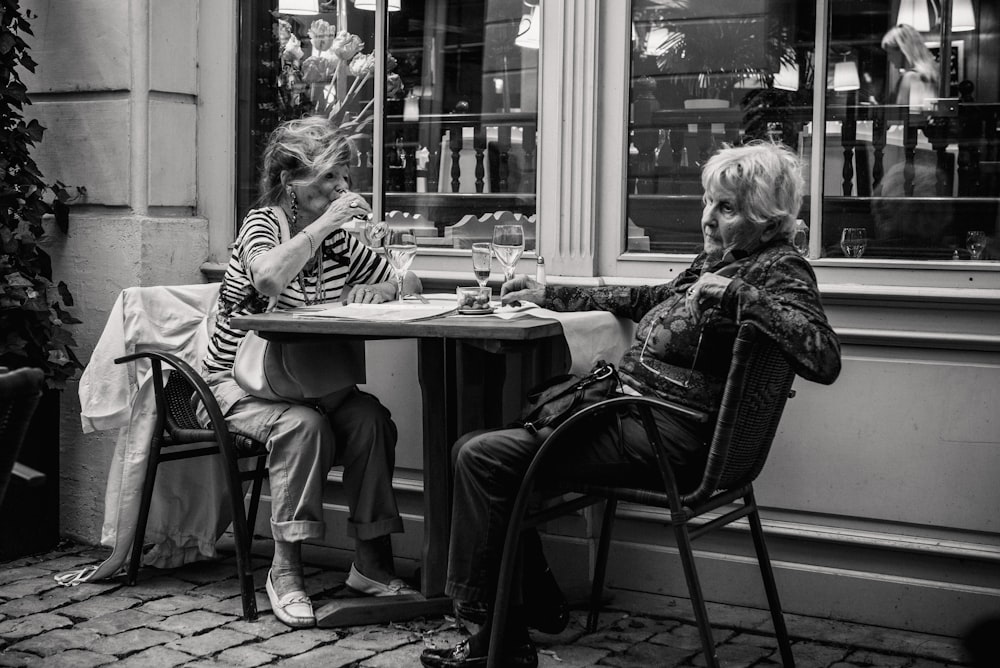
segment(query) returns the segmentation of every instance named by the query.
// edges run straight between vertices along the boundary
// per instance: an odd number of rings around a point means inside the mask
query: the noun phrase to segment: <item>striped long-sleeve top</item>
[[[215,330],[210,340],[204,363],[205,370],[210,373],[232,369],[236,348],[246,332],[230,327],[230,318],[237,315],[257,314],[266,311],[269,299],[254,288],[250,271],[252,259],[280,244],[280,229],[276,215],[271,208],[252,209],[245,218],[233,248],[220,291],[218,312]],[[388,280],[392,275],[391,267],[385,259],[344,230],[337,230],[322,242],[322,268],[317,279],[313,272],[305,272],[302,283],[294,278],[278,297],[277,308],[290,308],[306,304],[306,295],[311,299],[317,294],[325,294],[328,299],[339,299],[345,286],[357,284],[374,284]]]

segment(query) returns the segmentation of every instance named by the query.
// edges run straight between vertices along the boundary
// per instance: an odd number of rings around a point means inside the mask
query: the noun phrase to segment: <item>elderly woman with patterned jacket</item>
[[[273,401],[249,395],[234,380],[232,370],[238,344],[245,333],[230,326],[231,316],[263,312],[272,301],[283,309],[328,300],[376,304],[396,298],[396,285],[388,261],[342,228],[347,224],[365,218],[371,211],[365,199],[350,190],[349,167],[352,155],[346,134],[324,117],[311,117],[285,122],[273,131],[263,155],[259,207],[248,211],[237,236],[220,292],[217,322],[204,362],[204,373],[231,430],[266,444],[271,495],[271,526],[275,549],[265,588],[276,616],[288,626],[303,627],[315,625],[314,612],[305,591],[301,552],[303,540],[322,540],[326,530],[323,519],[323,487],[332,465],[344,466],[344,485],[349,507],[348,532],[355,540],[355,557],[346,584],[358,592],[379,596],[417,593],[394,575],[390,534],[404,530],[392,487],[397,430],[387,409],[373,396],[352,385],[309,404]],[[403,289],[420,291],[419,280],[410,273]],[[287,222],[288,239],[282,233],[281,217]]]
[[[637,287],[613,286],[592,288],[541,286],[528,277],[518,277],[502,286],[502,302],[529,301],[556,311],[605,310],[637,322],[634,341],[618,365],[625,393],[661,397],[714,415],[718,411],[738,325],[750,322],[782,347],[799,376],[825,384],[833,383],[840,371],[839,341],[826,319],[812,267],[788,241],[802,201],[804,185],[798,158],[784,146],[755,142],[744,146],[725,148],[709,159],[703,168],[704,206],[701,223],[705,248],[688,269],[668,284]],[[490,611],[509,514],[521,478],[551,427],[534,434],[515,428],[468,434],[456,443],[454,500],[447,594],[454,599],[456,611],[478,613],[483,626],[465,642],[451,648],[424,650],[421,659],[425,667],[464,667],[484,665],[491,625]],[[582,427],[571,458],[559,459],[559,475],[606,481],[649,480],[650,471],[657,471],[655,454],[649,450],[638,414],[625,414],[617,421],[598,418]],[[524,605],[512,608],[503,651],[503,666],[537,666],[537,656],[526,627],[545,625],[550,632],[565,625],[564,603],[547,570],[536,539],[525,543],[523,578],[534,583],[523,587]],[[655,416],[680,488],[687,492],[699,481],[705,465],[714,424],[704,424],[674,413],[660,412]]]

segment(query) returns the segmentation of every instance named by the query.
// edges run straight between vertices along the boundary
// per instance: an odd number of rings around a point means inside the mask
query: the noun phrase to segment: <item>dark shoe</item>
[[[466,640],[451,648],[428,648],[423,651],[420,658],[422,665],[428,668],[484,668],[487,664],[487,656],[470,656],[469,642]],[[505,668],[537,668],[538,662],[537,652],[534,646],[529,640],[515,647],[506,651],[502,663]]]
[[[525,621],[527,626],[547,634],[557,634],[565,630],[569,622],[569,606],[550,569],[546,568],[544,572],[533,577],[530,582],[526,578],[524,589],[524,600]]]

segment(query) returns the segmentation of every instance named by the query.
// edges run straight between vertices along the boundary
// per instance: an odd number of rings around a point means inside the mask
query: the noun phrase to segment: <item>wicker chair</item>
[[[42,393],[44,385],[44,373],[38,368],[23,368],[12,371],[0,366],[0,503],[2,503],[7,487],[12,476],[29,484],[38,484],[46,479],[43,474],[18,464],[16,461],[30,422]]]
[[[609,399],[580,411],[555,430],[541,446],[523,480],[514,504],[501,562],[490,648],[489,667],[499,664],[495,648],[501,648],[521,531],[603,500],[607,500],[598,547],[587,627],[592,633],[596,628],[613,525],[618,500],[670,509],[669,523],[673,528],[708,666],[718,666],[710,624],[693,557],[692,541],[701,535],[747,516],[783,663],[786,667],[795,665],[751,484],[762,470],[794,379],[794,373],[779,348],[750,325],[742,325],[738,333],[706,467],[698,488],[689,493],[681,493],[665,456],[652,414],[652,409],[691,411],[654,398],[628,396]],[[562,495],[557,504],[530,511],[537,499],[535,482],[541,463],[576,423],[601,413],[630,407],[637,407],[657,457],[663,484],[662,489],[646,489],[546,479],[538,491]],[[694,519],[733,503],[740,505],[713,518],[692,526]]]
[[[127,581],[130,586],[135,584],[142,557],[143,542],[157,470],[159,463],[201,456],[218,455],[223,456],[229,500],[232,512],[236,562],[245,620],[252,621],[257,615],[250,550],[263,479],[267,477],[266,450],[262,444],[227,430],[220,408],[206,383],[192,367],[178,357],[164,352],[147,351],[118,358],[114,361],[120,364],[143,358],[150,359],[156,407],[155,425],[149,448],[149,456],[132,550],[127,570]],[[197,421],[195,407],[199,401],[205,405],[213,427],[205,430]],[[238,464],[240,458],[256,457],[252,470],[241,471]],[[253,481],[249,507],[244,506],[244,481]],[[163,382],[163,363],[171,370],[167,382]]]

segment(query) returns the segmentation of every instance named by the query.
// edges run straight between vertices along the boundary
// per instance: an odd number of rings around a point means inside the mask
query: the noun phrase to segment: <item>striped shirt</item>
[[[269,299],[254,288],[250,271],[251,262],[258,256],[279,244],[280,228],[276,215],[271,208],[252,209],[245,218],[235,243],[220,290],[218,314],[214,333],[208,345],[208,351],[203,363],[206,372],[226,371],[233,367],[236,347],[246,332],[230,327],[231,316],[263,313],[267,308]],[[345,286],[357,284],[374,284],[388,280],[392,275],[391,267],[385,259],[345,230],[337,230],[323,241],[321,281],[323,287],[318,291],[316,277],[309,271],[301,283],[294,278],[278,297],[277,308],[291,308],[306,304],[302,288],[311,299],[322,290],[330,301],[339,299]]]

